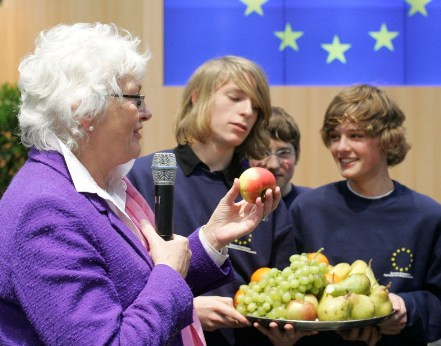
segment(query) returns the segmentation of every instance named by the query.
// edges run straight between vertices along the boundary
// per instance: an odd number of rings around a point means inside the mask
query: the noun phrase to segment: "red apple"
[[[268,170],[264,168],[260,167],[251,167],[244,171],[239,178],[240,192],[244,200],[250,203],[255,203],[257,198],[260,197],[264,200],[265,192],[268,188],[274,190],[276,187],[276,181],[274,175]]]
[[[291,300],[288,305],[286,309],[286,318],[290,320],[301,320],[314,321],[317,316],[317,311],[313,303],[307,301],[295,300]]]

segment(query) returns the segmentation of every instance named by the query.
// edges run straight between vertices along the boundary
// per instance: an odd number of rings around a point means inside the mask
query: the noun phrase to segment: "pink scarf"
[[[141,241],[148,251],[149,249],[148,244],[141,231],[140,222],[143,219],[148,221],[152,227],[155,223],[153,211],[142,196],[130,182],[127,178],[123,178],[123,179],[127,186],[126,195],[126,211],[129,216],[141,233]],[[205,340],[201,324],[194,308],[193,311],[193,323],[181,330],[182,341],[185,346],[206,346]]]

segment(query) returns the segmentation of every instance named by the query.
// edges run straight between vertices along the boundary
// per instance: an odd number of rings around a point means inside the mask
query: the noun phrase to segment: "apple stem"
[[[264,203],[266,198],[266,190],[264,190],[261,194],[260,196],[262,201],[262,203]]]

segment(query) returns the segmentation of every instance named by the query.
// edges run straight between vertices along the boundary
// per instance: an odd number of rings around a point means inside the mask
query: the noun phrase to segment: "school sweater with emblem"
[[[180,146],[172,150],[167,150],[163,152],[175,152],[178,166],[174,187],[174,233],[187,236],[197,227],[207,222],[220,201],[231,187],[234,178],[238,178],[245,168],[235,156],[230,165],[224,171],[210,172],[207,166],[198,159],[189,146]],[[297,252],[292,226],[290,222],[288,212],[283,202],[280,202],[278,208],[250,234],[232,243],[228,250],[228,254],[233,266],[235,274],[235,280],[231,283],[209,292],[205,295],[213,295],[233,297],[240,285],[248,283],[253,272],[260,267],[276,267],[282,269],[289,264],[289,256]],[[254,328],[227,329],[206,333],[207,345],[270,345],[269,340]],[[153,154],[137,159],[128,177],[150,205],[154,208],[154,188],[151,167]]]
[[[390,291],[400,295],[404,300],[407,311],[407,325],[400,335],[394,336],[383,335],[378,345],[424,345],[441,337],[441,205],[427,196],[418,193],[394,181],[394,191],[389,195],[379,199],[368,199],[356,195],[348,189],[346,180],[323,186],[299,196],[291,206],[290,211],[298,239],[297,243],[301,252],[315,251],[322,247],[331,264],[342,262],[351,263],[357,259],[361,259],[367,262],[372,258],[372,268],[380,284],[386,285],[391,282]],[[316,336],[302,338],[297,345],[312,345],[321,344],[319,340],[326,341],[326,345],[352,345],[356,343],[344,342],[334,333],[322,333]]]

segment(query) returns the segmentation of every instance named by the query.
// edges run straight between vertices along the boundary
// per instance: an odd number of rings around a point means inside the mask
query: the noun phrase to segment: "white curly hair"
[[[110,94],[122,94],[119,82],[122,78],[130,76],[141,82],[145,75],[148,61],[151,55],[149,50],[143,53],[139,52],[140,39],[132,36],[128,31],[118,29],[114,24],[88,23],[78,23],[71,25],[58,25],[45,32],[41,32],[36,41],[35,51],[23,59],[19,66],[19,86],[21,93],[21,107],[18,115],[22,142],[27,147],[35,147],[40,150],[51,150],[49,134],[54,133],[70,150],[78,149],[78,140],[87,134],[80,124],[81,119],[92,119],[100,117],[108,105]]]

